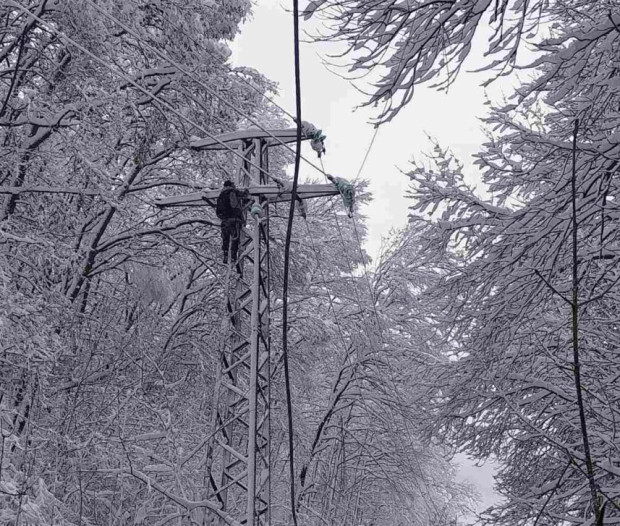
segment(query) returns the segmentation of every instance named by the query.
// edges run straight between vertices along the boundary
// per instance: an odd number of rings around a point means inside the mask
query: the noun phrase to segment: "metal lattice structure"
[[[296,129],[267,131],[251,130],[236,132],[212,139],[194,141],[191,145],[196,150],[224,149],[225,145],[238,149],[240,157],[237,185],[248,190],[252,200],[250,207],[256,212],[260,206],[261,213],[248,213],[247,208],[239,246],[238,269],[231,269],[227,286],[226,319],[222,321],[222,332],[227,335],[220,350],[212,417],[213,439],[208,451],[207,467],[211,490],[209,499],[223,511],[242,524],[257,526],[270,524],[270,407],[271,361],[269,326],[270,321],[269,258],[269,203],[291,201],[291,191],[282,184],[271,184],[267,177],[269,147],[296,141]],[[158,200],[159,207],[214,205],[220,190],[214,190]],[[339,192],[332,184],[320,185],[300,185],[296,194],[301,199],[335,195]]]

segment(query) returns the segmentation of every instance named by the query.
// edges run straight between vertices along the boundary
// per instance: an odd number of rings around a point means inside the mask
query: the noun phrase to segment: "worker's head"
[[[226,189],[227,187],[234,188],[235,186],[235,185],[232,181],[228,180],[226,180],[223,184],[223,185]]]

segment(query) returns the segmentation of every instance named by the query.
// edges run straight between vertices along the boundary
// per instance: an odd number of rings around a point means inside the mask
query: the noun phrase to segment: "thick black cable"
[[[290,248],[300,167],[302,128],[301,105],[300,59],[299,46],[299,11],[298,0],[293,0],[295,85],[296,95],[296,116],[297,132],[294,171],[284,253],[283,300],[283,362],[285,381],[288,423],[289,447],[290,496],[291,504],[291,510],[294,526],[298,525],[296,512],[295,491],[294,446],[291,388],[288,355],[288,290],[290,255]]]

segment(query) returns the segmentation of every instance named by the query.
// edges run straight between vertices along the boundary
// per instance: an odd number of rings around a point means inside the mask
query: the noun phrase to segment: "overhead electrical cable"
[[[369,416],[373,414],[364,393],[357,369],[351,364],[353,377],[357,386],[362,403],[366,411]],[[322,267],[320,263],[320,256],[306,219],[306,225],[308,233],[324,287],[327,289],[327,285]],[[350,358],[339,320],[336,313],[331,295],[328,291],[328,296],[331,311],[342,338],[343,345],[349,362]],[[428,488],[424,491],[418,481],[414,478],[414,482],[420,492],[433,506],[435,514],[439,513],[437,506],[431,497]],[[337,224],[337,230],[339,231],[342,247],[344,251],[345,259],[352,275],[352,267],[347,248],[339,224]],[[363,324],[361,332],[365,335],[371,347],[375,344],[368,331],[367,325]],[[354,292],[356,297],[357,305],[363,314],[364,309],[356,287],[354,287]],[[415,460],[418,466],[418,470],[425,486],[428,486],[426,479],[422,473],[421,466],[418,460]],[[375,461],[376,465],[383,473],[388,480],[389,478],[388,474],[383,466]],[[379,334],[383,343],[383,348],[386,349],[386,344],[381,333]],[[431,511],[425,499],[424,505],[430,514]],[[335,210],[332,202],[331,210],[335,215]],[[357,363],[360,363],[360,357],[358,352]],[[391,371],[391,365],[386,359],[386,362]],[[395,381],[392,378],[392,382],[396,391]],[[400,439],[401,445],[408,446]]]
[[[357,182],[369,157],[371,151],[373,147],[379,131],[379,126],[375,124],[375,129],[373,135],[369,144],[366,150],[364,157],[356,175],[353,182]],[[322,164],[322,166],[324,172],[324,167]]]
[[[250,82],[243,76],[236,75],[231,77],[238,82],[244,84],[261,96],[280,110],[291,119],[295,121],[295,116],[288,111],[271,97],[270,97],[262,90]],[[220,59],[225,62],[229,59],[226,57],[206,48],[201,49],[210,55]],[[186,35],[197,44],[199,44],[190,34]],[[180,27],[170,23],[175,27]],[[234,69],[230,71],[234,73]]]
[[[328,289],[324,271],[320,261],[320,255],[313,235],[309,227],[307,219],[305,221],[307,232],[315,258],[322,282],[321,283],[326,290],[329,303],[329,309],[331,312],[338,330],[345,354],[346,361],[351,369],[351,374],[355,384],[359,390],[359,394],[362,404],[365,408],[368,415],[372,414],[367,400],[364,393],[356,365],[361,363],[358,352],[357,362],[355,363],[351,360],[350,347],[346,342],[340,319],[337,314],[332,296]],[[389,478],[388,474],[380,463],[373,459],[378,468],[382,471],[386,478]],[[347,247],[343,246],[346,258]],[[359,299],[357,305],[361,308]],[[364,445],[365,446],[367,438],[366,434]]]
[[[357,228],[355,217],[353,214],[352,220],[355,234],[364,270],[365,277],[368,285],[369,295],[376,321],[379,334],[382,336],[383,332],[376,307],[376,302],[374,297],[366,263],[366,259],[361,244],[361,240]],[[341,241],[346,251],[346,248],[344,239],[336,211],[333,206],[333,199],[332,202],[332,212]],[[356,179],[360,175],[364,165],[377,134],[378,128],[377,128],[370,144],[363,162],[358,171]],[[353,268],[348,257],[347,258],[347,262],[351,275],[353,275]],[[324,164],[322,158],[321,163],[324,170]],[[358,304],[360,301],[358,296],[358,298]]]
[[[140,85],[133,79],[118,70],[74,40],[69,37],[63,32],[53,27],[51,23],[34,14],[26,8],[14,2],[9,0],[11,4],[41,23],[51,32],[83,52],[117,76],[121,78],[158,103],[195,128],[202,132],[208,137],[239,158],[257,169],[271,179],[272,177],[271,173],[245,157],[244,155],[233,148],[208,131],[202,126],[184,115],[177,110],[170,104]]]
[[[361,241],[354,218],[353,217],[355,236],[363,264],[366,281],[368,285],[369,296],[374,314],[376,326],[383,350],[387,350],[387,344],[383,336],[383,330],[375,304],[376,300],[373,293],[364,254],[361,245]],[[350,275],[354,275],[353,268],[339,220],[332,199],[330,208],[333,215],[336,226],[344,252],[345,258],[349,271]],[[439,511],[436,504],[430,495],[426,478],[422,474],[422,469],[419,460],[414,457],[418,470],[426,488],[424,491],[416,478],[414,480],[416,485],[422,495],[426,494],[426,500],[430,501],[436,515],[438,515]],[[396,383],[394,379],[394,373],[390,360],[385,360],[392,376],[391,381],[394,387],[394,391],[399,399],[400,404],[404,407],[404,401],[400,400],[400,394],[396,387]],[[364,313],[364,309],[356,287],[353,288],[360,311]],[[371,347],[373,346],[373,340],[368,332],[368,328],[363,324],[362,331],[366,336]],[[365,400],[359,382],[360,395],[369,414],[370,412],[368,405]],[[376,131],[369,146],[369,151],[376,137]],[[358,174],[359,177],[364,164],[365,160],[360,167]],[[404,422],[408,432],[411,434],[405,418]],[[424,500],[427,511],[431,511]],[[324,169],[323,161],[321,158],[321,163]]]
[[[244,118],[256,126],[279,144],[295,155],[295,150],[263,126],[256,120],[216,92],[185,68],[149,43],[140,35],[136,31],[96,4],[91,0],[84,0],[104,16],[139,40],[143,44],[156,54],[160,58],[164,60],[186,76],[201,86],[207,93],[216,98]],[[301,158],[307,163],[321,173],[324,174],[323,170],[300,154]]]
[[[169,19],[165,22],[177,31],[184,32],[184,36],[186,36],[204,52],[220,60],[225,63],[229,58],[225,55],[209,49],[205,47],[203,43],[199,42],[192,34],[185,32],[183,27],[174,23],[172,20]],[[269,97],[265,92],[250,82],[244,77],[236,74],[233,79],[246,85],[269,102],[281,110],[285,114],[294,121],[296,117],[288,111],[282,106],[276,102],[273,98]],[[235,73],[233,69],[231,72]]]
[[[383,329],[376,306],[376,299],[374,296],[368,271],[355,218],[353,216],[353,223],[356,241],[363,265],[364,273],[368,288],[370,300],[378,333],[383,350],[387,350],[387,346],[383,334]],[[354,274],[353,269],[346,244],[334,205],[333,200],[331,200],[331,209],[339,236],[343,247],[348,268],[351,275]],[[422,469],[419,461],[414,455],[414,460],[417,465],[426,490],[425,492],[415,478],[415,483],[423,496],[426,492],[426,497],[431,503],[434,509],[436,515],[440,513],[433,499],[431,498],[426,477],[422,476]],[[392,384],[397,397],[400,404],[404,407],[405,405],[396,386],[395,376],[391,362],[386,359],[386,363],[390,372]],[[356,287],[354,287],[354,291],[360,311],[364,312],[360,298]],[[372,348],[373,340],[368,332],[368,328],[364,325],[362,329],[365,334]],[[404,422],[407,431],[411,434],[406,418]],[[376,132],[369,146],[369,151],[376,137]],[[358,174],[359,177],[364,164],[365,160],[360,167]],[[324,169],[323,159],[321,163]],[[428,512],[428,506],[425,502]]]

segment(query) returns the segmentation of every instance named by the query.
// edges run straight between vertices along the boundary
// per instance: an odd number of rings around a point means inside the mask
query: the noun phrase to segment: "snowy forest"
[[[357,181],[354,217],[348,217],[340,196],[307,200],[293,222],[289,265],[285,267],[288,203],[270,204],[269,262],[270,395],[268,474],[269,512],[250,522],[287,526],[598,526],[620,524],[620,236],[620,184],[614,180],[620,166],[620,0],[315,0],[301,2],[299,21],[319,24],[314,40],[338,42],[348,72],[375,75],[365,92],[379,127],[399,118],[421,85],[445,90],[457,79],[478,35],[488,33],[483,70],[487,85],[516,71],[521,84],[483,119],[488,140],[474,156],[479,185],[465,177],[462,160],[438,142],[401,169],[409,185],[409,221],[372,261],[366,252],[368,182]],[[220,355],[226,343],[227,268],[222,262],[220,223],[212,206],[164,208],[157,199],[222,188],[223,181],[235,178],[239,163],[233,150],[197,151],[194,141],[250,128],[289,129],[299,125],[277,105],[278,86],[258,70],[231,63],[231,45],[243,23],[251,23],[252,0],[0,0],[0,526],[249,525],[240,496],[245,481],[224,493],[215,491],[223,468],[215,450],[237,454],[216,436],[216,395],[222,381]],[[477,490],[457,477],[456,454],[496,465],[497,503],[476,513]],[[293,147],[271,147],[268,170],[274,181],[290,183],[295,156]],[[285,346],[282,327],[285,317],[289,327]]]

